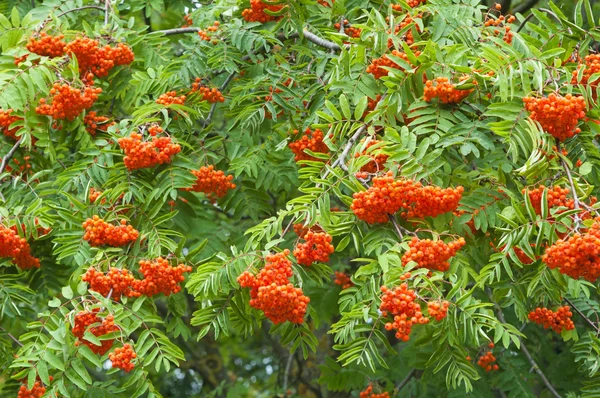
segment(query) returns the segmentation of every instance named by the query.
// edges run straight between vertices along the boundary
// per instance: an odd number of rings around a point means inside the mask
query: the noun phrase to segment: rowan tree
[[[600,276],[600,171],[598,85],[600,77],[598,6],[588,0],[571,4],[491,3],[463,0],[284,0],[280,1],[10,0],[0,5],[0,395],[24,397],[424,397],[429,396],[600,397],[600,308],[597,284]]]

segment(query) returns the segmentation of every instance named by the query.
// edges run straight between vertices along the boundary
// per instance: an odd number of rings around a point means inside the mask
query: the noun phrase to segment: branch
[[[308,41],[312,42],[317,45],[328,49],[334,51],[338,52],[341,51],[341,47],[335,43],[319,37],[309,31],[305,28],[303,31],[304,36]]]
[[[528,0],[527,2],[523,3],[516,7],[513,11],[514,14],[519,13],[524,13],[526,12],[534,6],[540,0]]]
[[[74,12],[86,9],[97,9],[103,11],[105,10],[104,7],[92,5],[88,6],[84,6],[77,8],[71,9],[63,12],[55,16],[58,18],[72,12]]]
[[[5,329],[4,328],[0,326],[0,330],[4,331],[15,343],[22,347],[24,346],[21,342]]]
[[[289,379],[289,375],[291,370],[292,363],[293,365],[294,354],[290,354],[287,361],[286,366],[284,373],[283,388],[284,397],[288,396],[287,392]]]
[[[569,305],[572,308],[592,327],[597,333],[600,332],[600,328],[591,320],[578,309],[569,299],[565,298],[564,299]]]
[[[14,145],[5,156],[4,156],[0,165],[0,174],[3,173],[8,163],[21,143],[23,139],[23,137],[21,137]]]
[[[219,102],[216,102],[212,104],[211,108],[207,117],[202,123],[204,127],[205,127],[210,124],[211,121],[217,107],[218,103]],[[233,79],[237,73],[237,72],[233,71],[235,72],[230,73],[224,82],[221,86],[219,90],[220,90],[222,94],[224,91]]]
[[[194,33],[198,32],[201,28],[193,27],[188,27],[184,28],[177,28],[158,31],[155,32],[167,36],[181,34],[190,33]]]
[[[108,25],[109,17],[109,11],[111,6],[110,4],[110,0],[105,0],[104,17],[104,25],[105,27]]]
[[[560,143],[557,137],[556,142],[557,151],[559,154],[561,164],[566,173],[571,189],[574,200],[574,207],[576,210],[580,210],[580,202],[576,192],[571,172],[566,162],[560,155],[561,150]],[[579,229],[581,220],[578,213],[574,214],[575,227],[577,231]]]
[[[394,390],[394,395],[399,393],[406,385],[412,379],[416,372],[416,370],[417,369],[413,368],[401,382]]]

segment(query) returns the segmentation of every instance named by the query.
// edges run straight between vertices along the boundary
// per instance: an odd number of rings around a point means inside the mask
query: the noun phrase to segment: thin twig
[[[347,172],[347,167],[345,164],[345,158],[358,138],[363,134],[367,127],[367,124],[360,127],[348,141],[342,152],[338,158],[332,163],[331,168],[332,169],[339,165],[343,169]],[[330,169],[327,169],[321,179],[325,179],[330,173]]]
[[[560,155],[561,150],[560,143],[557,137],[556,142],[557,151],[559,154],[561,164],[567,176],[571,189],[574,200],[574,209],[580,210],[580,202],[578,197],[570,170],[564,159]],[[574,216],[575,228],[577,230],[579,229],[581,221],[580,217],[577,212]]]
[[[392,223],[393,224],[400,239],[402,240],[404,236],[398,223],[394,215],[390,214],[388,214],[388,218]]]
[[[284,373],[283,388],[284,393],[284,397],[288,397],[287,390],[289,379],[289,374],[291,370],[292,362],[293,364],[294,355],[290,354],[287,361],[286,366]]]
[[[63,12],[55,16],[57,18],[61,17],[69,13],[78,11],[86,9],[97,9],[103,11],[105,10],[104,7],[92,5],[88,6],[84,6],[77,8],[71,9]]]
[[[413,368],[394,390],[394,393],[397,394],[403,389],[414,376],[416,372],[416,370],[417,369]]]
[[[21,137],[14,145],[5,156],[4,156],[0,165],[0,174],[3,173],[8,163],[20,145],[23,139],[23,137]]]
[[[569,299],[565,298],[564,299],[569,305],[572,308],[592,327],[597,333],[600,332],[600,328],[591,320],[578,309]]]
[[[111,7],[110,0],[105,0],[104,19],[104,25],[105,27],[108,25],[109,17],[109,11]]]
[[[21,342],[5,329],[2,327],[0,327],[0,330],[4,331],[12,340],[20,346],[22,347],[24,346]]]

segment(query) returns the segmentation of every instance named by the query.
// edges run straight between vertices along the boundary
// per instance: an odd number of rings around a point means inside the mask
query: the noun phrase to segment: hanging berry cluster
[[[385,76],[388,76],[389,72],[386,68],[385,70],[384,67],[402,70],[404,70],[404,68],[400,66],[393,61],[386,55],[372,60],[371,64],[367,67],[366,72],[372,74],[375,79],[379,79]],[[410,64],[408,57],[406,54],[397,50],[393,50],[391,54],[396,57],[400,58]],[[421,52],[416,51],[414,56],[419,56]]]
[[[309,266],[316,262],[321,262],[325,263],[329,261],[329,256],[335,251],[334,247],[331,243],[332,237],[325,232],[318,232],[308,231],[304,237],[305,242],[297,244],[294,250],[293,254],[299,264]]]
[[[173,156],[180,152],[181,148],[179,144],[173,144],[170,137],[153,137],[151,141],[142,141],[142,135],[137,133],[133,133],[128,137],[123,137],[118,139],[118,143],[125,154],[123,161],[128,170],[131,171],[143,168],[149,168],[161,164],[167,164],[171,162]]]
[[[95,203],[96,201],[103,192],[103,191],[96,190],[95,188],[91,187],[89,191],[89,199],[90,203]],[[105,197],[101,202],[101,204],[104,204],[106,201]]]
[[[306,226],[302,223],[298,223],[293,225],[293,229],[296,234],[300,238],[304,238],[309,231],[316,232],[323,232],[323,229],[318,225],[314,225],[310,227]]]
[[[529,313],[529,320],[533,322],[544,326],[545,329],[552,328],[556,333],[560,333],[564,330],[573,330],[575,327],[571,319],[572,313],[569,306],[564,306],[559,308],[556,312],[546,308],[537,308]]]
[[[541,215],[542,202],[542,196],[545,190],[547,193],[547,204],[548,208],[557,207],[565,207],[568,209],[574,209],[574,199],[566,197],[571,191],[567,188],[562,188],[557,185],[548,188],[542,185],[532,190],[523,189],[522,194],[528,193],[530,201],[537,215]]]
[[[91,351],[99,355],[104,355],[113,345],[114,339],[101,340],[101,345],[99,346],[85,339],[84,335],[87,330],[93,335],[97,337],[120,330],[114,323],[114,319],[113,315],[108,315],[103,319],[98,316],[99,309],[95,309],[91,311],[82,311],[75,315],[72,331],[73,335],[78,338],[75,344],[77,346],[83,344],[90,348]],[[96,326],[89,327],[94,324],[100,324]]]
[[[263,311],[266,317],[276,324],[282,323],[286,321],[299,324],[304,322],[304,316],[310,299],[304,295],[301,288],[295,288],[293,284],[288,281],[292,274],[292,263],[288,258],[289,250],[284,250],[283,252],[267,256],[265,267],[255,276],[246,271],[239,276],[237,280],[241,287],[250,287],[250,304],[252,307]]]
[[[16,121],[23,120],[23,118],[16,116],[12,115],[13,109],[9,109],[5,111],[0,109],[0,131],[6,136],[15,140],[17,140],[16,132],[20,129],[17,127],[10,129],[10,125],[16,122]]]
[[[580,83],[584,85],[589,85],[593,87],[598,87],[600,80],[598,79],[589,84],[590,77],[595,74],[600,73],[600,54],[590,54],[585,57],[585,65],[580,65],[576,70],[572,72],[572,84],[577,84],[579,72],[582,68],[583,70]]]
[[[270,15],[265,12],[265,10],[272,12],[277,12],[282,10],[283,6],[281,5],[270,5],[260,0],[250,0],[250,8],[242,10],[242,16],[246,21],[251,22],[256,22],[265,23],[277,20],[281,18],[281,17]]]
[[[192,88],[190,93],[198,92],[202,100],[211,103],[224,102],[225,99],[222,93],[216,88],[209,89],[211,88],[202,85],[201,78],[196,78],[194,83],[192,84]]]
[[[125,344],[121,347],[116,348],[113,352],[109,354],[109,359],[111,362],[113,368],[119,368],[125,371],[125,372],[129,372],[134,369],[134,365],[131,361],[137,357],[137,354],[133,350],[130,344]]]
[[[376,393],[373,392],[373,386],[370,384],[365,390],[361,391],[359,395],[360,398],[390,398],[390,396],[388,392]]]
[[[77,58],[80,74],[83,76],[90,73],[100,78],[108,76],[109,72],[116,66],[127,65],[132,63],[134,59],[134,55],[131,49],[125,43],[118,43],[114,48],[107,45],[103,46],[96,40],[85,37],[79,37],[74,40],[65,46],[65,52]]]
[[[360,38],[360,37],[362,30],[359,28],[352,27],[347,19],[346,18],[343,22],[344,30],[344,34],[351,38]],[[342,26],[340,23],[336,23],[334,26],[336,30],[341,31]]]
[[[217,31],[219,29],[220,23],[219,21],[214,21],[213,25],[207,28],[206,27],[206,31],[201,29],[198,32],[199,37],[204,41],[211,41],[211,39],[214,45],[218,42],[216,40],[212,40],[208,33],[206,32],[210,32],[213,33]]]
[[[454,104],[459,103],[464,99],[472,92],[475,90],[471,89],[457,89],[455,85],[449,82],[448,77],[439,77],[434,80],[426,80],[424,91],[424,98],[426,102],[431,102],[433,98],[438,98],[441,103],[446,104]],[[461,82],[469,79],[468,75],[460,78]]]
[[[342,272],[335,271],[334,276],[335,274],[335,278],[334,283],[342,287],[342,290],[349,288],[353,286],[354,286],[350,278],[346,273]]]
[[[395,337],[401,339],[405,342],[409,340],[412,327],[417,324],[428,324],[429,318],[423,316],[420,306],[415,300],[417,295],[414,290],[408,288],[407,282],[400,285],[391,290],[384,286],[381,287],[382,294],[380,309],[384,317],[392,317],[393,321],[385,324],[385,330],[396,330]]]
[[[156,102],[157,103],[162,105],[165,106],[176,104],[177,105],[182,105],[184,104],[187,97],[185,95],[177,96],[177,95],[176,91],[170,91],[168,92],[160,95]]]
[[[581,96],[575,96],[568,94],[564,97],[554,93],[546,97],[539,98],[527,97],[523,99],[526,108],[530,113],[530,118],[540,123],[542,129],[554,137],[561,141],[571,137],[581,132],[577,125],[579,121],[585,117],[586,113],[586,106],[585,99]]]
[[[421,183],[406,179],[395,180],[389,171],[386,175],[373,178],[373,185],[365,191],[353,193],[354,198],[351,208],[358,218],[370,224],[388,222],[388,216],[404,209],[401,215],[406,218],[416,218],[433,217],[457,209],[458,203],[462,197],[463,187],[441,189],[436,186],[422,186]]]
[[[508,16],[500,15],[497,19],[487,16],[484,25],[486,27],[496,27],[493,32],[495,36],[499,36],[501,34],[501,30],[497,28],[504,28],[503,39],[507,44],[511,44],[514,36],[513,32],[511,31],[511,27],[505,23],[512,23],[516,21],[515,17],[509,14]]]
[[[177,293],[182,290],[179,283],[185,280],[183,274],[192,271],[192,267],[180,264],[173,268],[166,259],[160,257],[152,261],[148,260],[143,260],[139,262],[139,271],[145,277],[134,284],[136,291],[143,295],[152,296],[162,293],[166,296]]]
[[[225,196],[230,189],[236,188],[235,184],[231,182],[233,179],[233,175],[226,175],[222,170],[215,170],[213,165],[203,166],[198,170],[191,170],[192,174],[196,177],[196,181],[191,188],[186,188],[187,191],[201,192],[206,194],[210,201],[214,201]]]
[[[53,58],[55,57],[59,57],[65,54],[65,48],[66,44],[63,40],[65,35],[52,36],[42,31],[38,36],[31,36],[26,46],[29,51],[36,54]]]
[[[402,257],[402,262],[405,267],[411,260],[417,263],[419,268],[426,268],[433,271],[439,271],[444,272],[450,269],[449,259],[455,256],[458,251],[466,244],[464,238],[460,238],[447,244],[440,240],[434,241],[427,239],[422,240],[414,236],[409,243],[409,248]]]
[[[365,149],[360,153],[356,153],[355,156],[356,158],[360,156],[369,156],[372,160],[368,163],[361,167],[361,172],[366,173],[375,173],[380,172],[384,170],[384,165],[387,161],[389,159],[389,155],[382,153],[370,154],[368,149],[382,142],[378,140],[370,140],[366,145]],[[377,152],[381,149],[376,149]]]
[[[18,390],[17,398],[41,398],[46,392],[46,388],[38,378],[35,382],[31,390],[27,389],[27,383],[25,380]],[[54,378],[53,376],[49,376],[49,381],[52,382]]]
[[[88,112],[84,118],[84,124],[86,127],[86,131],[94,137],[97,131],[107,132],[109,127],[115,124],[114,122],[111,122],[109,118],[104,116],[97,116],[97,114],[94,110],[90,112]]]
[[[6,227],[0,223],[0,257],[11,258],[13,263],[22,269],[40,268],[40,260],[31,255],[31,249],[26,239],[20,237],[15,230],[16,229]]]
[[[542,257],[542,261],[551,269],[558,268],[559,272],[572,278],[577,279],[582,277],[590,282],[596,281],[600,275],[600,253],[597,251],[600,246],[600,225],[596,222],[590,227],[586,233],[575,233],[566,240],[559,240],[551,246],[547,248],[545,253]]]
[[[36,113],[50,116],[56,120],[67,120],[72,121],[84,111],[90,109],[97,99],[103,89],[91,86],[80,89],[74,87],[66,83],[61,84],[56,82],[50,92],[51,97],[40,99],[40,104],[36,109]]]
[[[133,242],[139,237],[139,232],[130,225],[127,225],[127,221],[123,219],[120,221],[120,225],[115,226],[106,222],[95,214],[92,219],[88,218],[83,224],[85,231],[83,238],[84,240],[88,241],[91,246],[100,246],[104,245],[116,247],[127,245],[128,243]]]
[[[411,16],[407,14],[403,20],[394,28],[394,34],[399,34],[399,32],[403,30],[409,26],[413,26],[420,33],[420,28],[415,22],[415,21]],[[414,44],[414,36],[412,31],[412,27],[408,29],[400,39],[405,42],[410,46]],[[388,40],[388,48],[392,48],[394,45],[393,41],[390,37]],[[389,17],[387,17],[385,21],[389,23]],[[420,13],[417,17],[421,17]],[[387,32],[390,33],[390,31]]]
[[[15,66],[19,66],[19,64],[23,62],[27,59],[29,54],[25,54],[19,57],[15,56],[14,59],[14,64]]]
[[[289,146],[292,151],[295,155],[295,160],[296,162],[308,160],[311,161],[323,161],[304,152],[305,148],[316,153],[328,153],[330,148],[323,142],[324,134],[320,129],[316,129],[313,131],[309,128],[307,128],[302,136],[299,140],[291,142]],[[294,135],[298,134],[298,130],[293,130]]]
[[[193,20],[191,16],[189,15],[184,15],[183,19],[184,21],[181,27],[183,28],[192,26],[193,24]]]
[[[434,318],[437,321],[442,321],[447,316],[448,310],[450,303],[447,301],[431,301],[427,304],[429,316]]]
[[[496,371],[500,368],[496,363],[496,358],[493,354],[491,350],[481,355],[478,360],[477,364],[487,372]],[[494,343],[490,342],[488,346],[490,349],[494,349]]]
[[[98,293],[105,297],[111,296],[114,300],[119,301],[121,296],[132,297],[138,297],[141,295],[136,289],[137,281],[133,275],[129,270],[110,267],[109,271],[106,273],[96,270],[94,267],[90,267],[82,277],[82,281],[89,283],[89,289]]]

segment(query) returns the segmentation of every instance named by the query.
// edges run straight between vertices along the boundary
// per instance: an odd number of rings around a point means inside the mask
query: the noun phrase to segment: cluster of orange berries
[[[198,170],[192,170],[191,173],[196,177],[196,181],[191,188],[186,188],[187,191],[201,192],[206,194],[211,201],[214,201],[218,198],[224,197],[230,189],[236,188],[235,184],[231,182],[233,179],[233,175],[226,175],[222,170],[215,170],[213,165],[203,166]]]
[[[42,236],[50,233],[53,230],[50,228],[46,228],[40,225],[39,224],[39,219],[35,217],[34,221],[34,225],[38,227],[34,229],[36,230],[38,236]],[[27,232],[25,224],[21,223],[21,229],[25,235],[26,238],[31,237],[32,235],[31,231]],[[18,233],[18,229],[17,225],[13,225],[11,228],[15,233]]]
[[[542,129],[554,137],[561,141],[571,137],[581,132],[580,128],[576,128],[579,121],[585,117],[586,111],[586,106],[585,99],[581,96],[575,96],[568,94],[564,97],[560,95],[552,93],[547,97],[538,98],[528,97],[523,98],[526,108],[530,113],[530,118],[540,123]]]
[[[94,137],[97,131],[107,132],[109,127],[115,124],[114,122],[111,122],[109,118],[104,116],[97,116],[97,114],[94,110],[88,113],[84,118],[84,125],[86,126],[86,130]]]
[[[284,7],[281,5],[269,5],[260,0],[250,0],[250,9],[244,9],[242,12],[242,16],[246,21],[251,22],[256,22],[265,23],[277,20],[281,18],[279,17],[267,14],[265,10],[272,12],[276,12],[280,11]]]
[[[346,273],[342,272],[335,271],[335,278],[334,283],[342,287],[342,290],[349,288],[353,286],[354,286],[350,278]]]
[[[365,390],[361,391],[359,395],[360,398],[390,398],[390,396],[388,392],[376,393],[373,392],[373,386],[370,384]]]
[[[446,318],[448,310],[450,303],[447,301],[432,301],[427,304],[429,316],[432,317],[438,321],[440,321]]]
[[[9,165],[7,165],[5,170],[8,172],[18,172],[25,173],[26,171],[30,171],[31,167],[31,163],[28,161],[32,158],[29,156],[24,156],[21,163],[16,157],[13,157],[12,162],[15,166],[14,168]]]
[[[160,95],[158,99],[157,98],[156,103],[166,106],[175,104],[178,105],[183,105],[186,99],[186,95],[177,96],[177,95],[176,91],[170,91],[168,92]]]
[[[415,301],[416,297],[415,291],[408,288],[407,282],[400,285],[391,290],[384,286],[381,287],[382,294],[380,309],[384,317],[392,316],[394,321],[385,324],[385,330],[396,330],[395,337],[401,339],[405,342],[409,340],[413,325],[420,324],[427,324],[430,320],[422,314],[420,305]]]
[[[103,89],[91,86],[86,86],[83,90],[73,87],[66,83],[60,84],[56,82],[50,91],[51,99],[51,104],[48,104],[50,98],[44,98],[40,99],[40,104],[36,109],[36,113],[50,116],[56,120],[61,120],[65,119],[72,121],[84,111],[90,109],[97,99]]]
[[[116,247],[123,246],[136,240],[139,236],[139,232],[130,225],[127,225],[127,221],[123,219],[120,221],[120,225],[116,226],[107,222],[95,215],[93,218],[88,218],[83,224],[85,231],[83,238],[84,240],[88,241],[91,246],[97,246],[106,245]]]
[[[488,351],[479,357],[477,364],[487,372],[496,371],[500,368],[496,363],[496,358],[491,351]],[[490,342],[488,346],[491,350],[495,347],[494,343]]]
[[[378,140],[370,140],[367,144],[363,152],[355,154],[355,157],[364,156],[370,156],[372,160],[368,163],[361,167],[361,172],[368,173],[375,173],[380,172],[384,169],[384,165],[387,161],[389,159],[389,155],[382,153],[373,154],[369,154],[369,148],[373,146],[377,145],[382,142]]]
[[[209,36],[207,32],[213,32],[213,33],[217,31],[220,25],[220,21],[214,21],[213,25],[207,28],[206,31],[201,29],[198,32],[199,37],[204,41],[210,41],[212,40],[210,36]],[[211,43],[215,44],[218,42],[214,39]]]
[[[463,187],[441,189],[436,186],[424,186],[420,183],[407,179],[395,180],[389,171],[386,175],[373,178],[373,185],[365,191],[353,193],[354,198],[351,208],[358,218],[370,224],[388,222],[388,216],[404,209],[401,215],[407,218],[423,218],[428,216],[433,217],[456,209],[462,196]]]
[[[581,277],[590,282],[596,281],[600,275],[600,253],[598,249],[600,246],[600,224],[596,221],[585,234],[575,233],[566,240],[559,240],[551,246],[547,248],[545,253],[542,257],[542,261],[551,269],[558,268],[559,272],[572,278],[577,279]]]
[[[471,89],[457,89],[455,85],[449,82],[448,77],[439,77],[434,80],[426,80],[424,91],[424,98],[426,102],[431,102],[433,98],[438,98],[441,103],[446,104],[454,104],[459,103],[464,99],[472,92],[475,90]],[[462,81],[469,79],[469,76],[463,76],[459,79]]]
[[[369,98],[367,104],[367,109],[363,115],[364,118],[368,113],[370,111],[374,111],[377,106],[377,105],[382,98],[382,96],[381,94],[377,94],[375,99],[373,99]]]
[[[359,28],[352,27],[347,19],[346,18],[343,22],[344,30],[344,34],[351,38],[360,38],[360,37],[362,30]],[[334,26],[336,30],[340,31],[342,26],[340,23],[336,23]]]
[[[335,251],[334,246],[331,244],[332,240],[332,236],[325,232],[318,232],[308,231],[303,238],[306,242],[297,244],[293,252],[293,254],[299,264],[309,266],[316,262],[321,262],[325,263],[329,261],[329,256]]]
[[[251,299],[250,304],[252,307],[263,311],[266,317],[270,319],[273,323],[278,324],[287,321],[294,323],[303,323],[307,305],[310,299],[304,295],[301,288],[297,288],[288,280],[292,275],[292,263],[287,257],[290,252],[286,248],[283,252],[267,256],[265,267],[255,276],[247,271],[241,274],[237,280],[241,287],[249,287]]]
[[[583,68],[583,71],[581,80],[581,84],[587,85],[591,76],[595,74],[600,73],[600,54],[590,54],[585,57],[585,66],[580,65],[578,69],[572,72],[572,82],[573,84],[577,83],[577,77],[579,73],[580,68]],[[599,83],[598,79],[591,83],[591,87],[597,87]]]
[[[125,344],[121,347],[117,347],[113,352],[109,354],[109,359],[111,362],[113,368],[119,368],[125,371],[125,372],[129,372],[134,369],[134,365],[131,361],[137,357],[137,354],[133,350],[130,344]]]
[[[184,21],[181,27],[183,27],[183,28],[192,26],[193,22],[193,20],[191,16],[189,15],[184,15],[183,19]]]
[[[535,323],[543,325],[545,329],[550,328],[559,334],[564,330],[573,330],[575,326],[571,319],[572,313],[569,306],[564,306],[559,308],[556,312],[546,308],[537,308],[529,313],[529,320]]]
[[[31,255],[31,249],[26,239],[20,237],[15,230],[17,228],[9,228],[1,224],[0,225],[0,257],[11,258],[13,263],[22,269],[40,268],[40,260]]]
[[[414,236],[409,243],[409,248],[402,257],[402,262],[405,267],[411,260],[417,263],[419,268],[426,268],[433,271],[438,271],[445,272],[450,268],[449,259],[455,256],[458,251],[467,243],[462,237],[447,244],[440,240],[434,241],[427,239],[421,240]]]
[[[404,19],[394,28],[394,34],[398,34],[402,30],[410,25],[414,25],[418,32],[421,32],[419,26],[415,24],[415,20],[409,15],[406,15]],[[405,32],[405,35],[400,38],[410,46],[414,44],[414,36],[411,28]],[[392,48],[394,44],[391,38],[388,41],[388,48]],[[389,16],[385,19],[389,24]],[[421,17],[420,13],[417,17]],[[387,32],[390,33],[390,31]]]
[[[46,387],[44,387],[39,378],[34,384],[31,390],[27,389],[27,384],[25,381],[20,387],[18,391],[17,398],[41,398],[46,392]],[[52,382],[54,378],[53,376],[49,376],[49,381]]]
[[[104,355],[113,345],[114,339],[105,340],[101,340],[101,345],[99,346],[85,339],[84,334],[92,324],[100,324],[90,328],[88,332],[97,337],[120,330],[114,323],[114,319],[113,315],[108,315],[103,319],[98,316],[99,309],[95,309],[91,311],[82,311],[75,315],[72,331],[73,335],[78,338],[75,344],[77,346],[83,344],[87,346],[95,353],[99,355]]]
[[[63,40],[65,35],[52,36],[42,31],[39,36],[35,37],[35,36],[30,37],[27,45],[26,46],[29,51],[33,53],[37,54],[41,56],[53,57],[59,57],[65,54],[65,48],[66,44]]]
[[[192,85],[192,89],[190,93],[198,92],[201,97],[203,101],[206,101],[210,103],[224,102],[225,99],[221,91],[216,88],[210,88],[202,85],[201,78],[196,78],[194,83]]]
[[[87,37],[78,37],[64,47],[65,52],[75,56],[79,66],[79,71],[82,76],[91,73],[97,77],[106,77],[115,66],[126,65],[131,64],[134,59],[134,55],[130,47],[123,43],[119,43],[114,47],[110,47],[109,45],[101,46],[98,41]]]
[[[548,208],[557,207],[565,207],[568,209],[574,209],[574,199],[566,197],[571,191],[567,188],[562,188],[557,185],[548,188],[541,184],[539,187],[528,191],[523,188],[522,193],[528,192],[530,201],[537,215],[541,215],[542,202],[542,196],[545,190],[547,193],[547,202]]]
[[[156,124],[154,124],[148,127],[148,132],[150,136],[154,137],[163,132],[163,128]]]
[[[139,271],[145,278],[134,284],[134,289],[143,295],[152,296],[162,293],[166,296],[178,293],[181,289],[180,282],[184,281],[184,273],[192,272],[192,267],[180,264],[173,268],[166,259],[160,257],[152,261],[148,260],[143,260],[139,262]]]
[[[17,127],[10,129],[9,126],[15,122],[24,119],[17,116],[12,115],[13,109],[9,109],[5,111],[0,109],[0,130],[4,135],[13,139],[17,140],[16,132],[20,129]]]
[[[142,135],[137,133],[133,133],[128,137],[123,137],[118,139],[118,143],[125,153],[124,163],[128,170],[131,171],[143,168],[149,168],[161,164],[167,164],[171,162],[173,156],[180,152],[181,148],[179,144],[173,144],[170,137],[153,137],[151,141],[142,141]]]
[[[109,293],[114,300],[119,301],[121,296],[132,297],[138,297],[141,295],[136,289],[137,280],[129,270],[110,267],[109,271],[106,273],[96,270],[94,267],[90,267],[82,277],[82,281],[89,283],[89,289],[94,291],[107,298]]]
[[[323,232],[323,229],[318,225],[314,225],[310,227],[306,226],[301,223],[298,223],[293,225],[293,229],[296,234],[299,238],[304,238],[309,231],[316,232]]]
[[[320,129],[316,129],[313,131],[309,128],[307,128],[302,136],[299,140],[290,143],[289,147],[295,155],[295,162],[307,160],[314,161],[321,161],[321,160],[304,152],[305,148],[316,153],[328,153],[330,148],[323,142],[324,134]],[[298,135],[298,130],[294,130],[293,133]]]
[[[512,23],[516,21],[515,17],[511,15],[503,16],[505,15],[500,15],[496,20],[487,16],[486,20],[483,26],[488,27],[492,26],[497,28],[500,27],[504,27],[504,32],[503,41],[507,43],[507,44],[511,44],[514,36],[513,32],[511,31],[511,27],[504,23]],[[498,29],[494,29],[494,35],[498,36],[502,32]]]
[[[366,72],[372,74],[375,79],[379,79],[387,75],[388,77],[389,71],[383,67],[398,69],[404,69],[385,55],[383,56],[372,60],[371,64],[367,67]],[[402,59],[408,63],[410,63],[408,56],[404,53],[397,50],[393,50],[392,55]],[[418,51],[414,54],[417,56],[421,53]]]
[[[25,54],[19,57],[15,56],[13,61],[15,66],[17,66],[21,63],[25,61],[28,57],[29,54]]]

